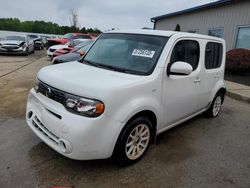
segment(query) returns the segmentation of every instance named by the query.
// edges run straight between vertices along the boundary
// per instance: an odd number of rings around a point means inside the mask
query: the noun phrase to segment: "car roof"
[[[141,34],[148,35],[163,36],[170,37],[174,35],[178,37],[188,37],[199,38],[211,40],[214,40],[222,42],[224,41],[223,39],[216,37],[214,37],[206,35],[199,34],[193,33],[184,32],[170,31],[158,30],[140,29],[135,29],[131,30],[114,30],[106,32],[107,33],[118,33],[135,34]]]

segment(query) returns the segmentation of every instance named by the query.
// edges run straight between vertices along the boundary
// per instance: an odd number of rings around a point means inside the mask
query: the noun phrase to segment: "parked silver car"
[[[26,35],[24,36],[8,36],[4,38],[4,39],[0,41],[0,53],[3,54],[22,54],[27,55],[30,53],[34,53],[34,44],[33,40],[32,40]]]

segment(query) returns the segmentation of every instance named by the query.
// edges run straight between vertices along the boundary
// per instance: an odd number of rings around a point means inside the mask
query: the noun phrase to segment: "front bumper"
[[[47,53],[47,55],[48,59],[52,60],[53,56],[53,52],[51,52],[48,48]]]
[[[23,48],[17,49],[10,49],[0,48],[0,53],[3,54],[25,54],[26,53],[26,49],[21,49]]]
[[[56,151],[69,158],[80,160],[101,159],[108,158],[112,155],[115,144],[123,125],[122,123],[103,114],[99,117],[95,118],[90,118],[77,115],[67,111],[63,105],[46,97],[40,93],[36,93],[32,88],[29,94],[27,105],[26,118],[27,123],[34,133],[48,145]]]

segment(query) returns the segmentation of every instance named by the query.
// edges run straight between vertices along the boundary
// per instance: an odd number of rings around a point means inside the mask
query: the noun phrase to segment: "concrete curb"
[[[250,103],[250,97],[245,96],[232,91],[228,91],[227,90],[226,95],[234,99],[249,103]]]
[[[235,99],[240,100],[245,102],[250,103],[250,87],[246,85],[241,84],[229,81],[225,81],[225,82],[227,89],[227,94],[226,92],[227,96],[228,96]]]

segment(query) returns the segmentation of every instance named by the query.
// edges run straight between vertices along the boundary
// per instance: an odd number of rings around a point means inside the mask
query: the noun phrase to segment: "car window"
[[[170,65],[178,61],[182,61],[190,64],[193,68],[194,71],[197,67],[199,62],[200,52],[199,42],[192,40],[183,40],[181,41],[177,42],[172,52],[170,63]]]
[[[68,33],[64,35],[63,34],[62,38],[67,39],[68,39],[72,38],[73,34],[69,33]]]
[[[87,35],[79,35],[74,37],[76,39],[91,39],[91,37]]]
[[[205,67],[206,69],[210,69],[219,68],[221,66],[222,62],[223,47],[221,43],[209,42],[208,42],[206,46],[205,61]]]
[[[14,40],[21,41],[25,41],[25,37],[17,36],[8,36],[4,39],[9,40]]]
[[[76,52],[80,53],[82,51],[87,52],[91,46],[93,44],[91,43],[87,45],[86,45],[83,47],[79,48]]]
[[[86,46],[87,45],[91,44],[94,42],[91,40],[85,40],[87,41],[83,41],[79,44],[74,47],[77,49],[79,49]]]
[[[102,68],[111,69],[114,71],[118,71],[133,74],[144,75],[148,75],[152,73],[157,63],[163,49],[169,37],[156,36],[137,34],[124,34],[116,33],[114,34],[108,33],[106,34],[102,34],[94,44],[93,44],[83,60],[83,61],[90,62],[97,65]]]

